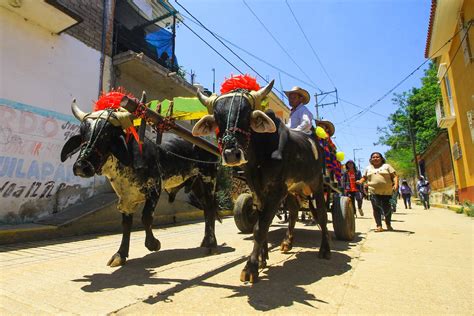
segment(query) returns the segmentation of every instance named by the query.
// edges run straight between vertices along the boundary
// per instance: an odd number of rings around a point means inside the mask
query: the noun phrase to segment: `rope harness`
[[[244,93],[247,97],[253,97],[249,94],[247,90],[243,89],[237,89],[230,92],[233,93],[230,108],[227,119],[226,129],[224,132],[222,137],[219,137],[219,128],[216,129],[216,136],[218,143],[218,148],[220,153],[222,153],[223,149],[229,145],[229,147],[235,147],[239,146],[237,139],[236,134],[239,133],[245,136],[245,145],[241,148],[246,151],[248,147],[250,142],[251,132],[242,129],[237,127],[239,120],[242,103],[244,97]],[[234,100],[237,93],[240,93],[240,101],[238,107],[237,115],[233,126],[231,126],[231,116],[234,105]]]
[[[105,120],[108,121],[113,114],[114,110],[112,109],[107,109],[100,113],[96,120],[95,120],[90,139],[85,142],[81,144],[81,150],[79,156],[77,160],[87,163],[95,172],[100,172],[101,167],[99,170],[95,170],[95,168],[92,163],[86,158],[90,156],[93,151],[98,155],[100,160],[104,159],[103,158],[103,154],[94,146],[99,138],[106,124],[103,124],[94,139],[94,133],[96,129],[97,124],[102,115],[107,111],[107,116]],[[84,145],[85,143],[85,147],[82,147]]]

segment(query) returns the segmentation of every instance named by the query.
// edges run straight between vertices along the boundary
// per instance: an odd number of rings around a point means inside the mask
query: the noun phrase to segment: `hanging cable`
[[[307,43],[310,47],[315,57],[326,75],[329,80],[335,89],[335,85],[333,81],[329,75],[312,45],[303,29],[298,20],[294,12],[290,6],[288,2],[288,0],[285,0],[286,4],[288,7],[295,21],[303,35]]]
[[[245,49],[230,41],[225,38],[217,33],[211,31],[213,34],[222,40],[235,48],[240,50],[257,60],[274,69],[286,75],[291,78],[307,85],[315,89],[317,89],[318,88],[314,85],[295,76],[280,68],[273,65],[262,58],[259,57]],[[200,26],[198,22],[194,21],[192,18],[187,16],[183,14],[181,14],[182,16],[186,18],[190,21],[194,23],[198,26]]]
[[[184,10],[196,21],[207,31],[215,38],[225,47],[240,60],[251,69],[262,79],[266,82],[268,83],[269,81],[261,75],[259,74],[257,70],[256,70],[244,60],[229,47],[219,38],[210,30],[198,19],[188,10],[182,5],[177,1],[175,0],[176,3]]]
[[[256,14],[247,3],[245,0],[242,0],[245,5],[254,16],[259,22],[266,31],[278,45],[285,53],[296,66],[305,76],[309,81],[313,83],[314,86],[318,86],[316,84],[296,62],[291,56],[288,52],[276,38]],[[318,88],[317,89],[321,92],[323,91]]]
[[[435,52],[430,56],[420,65],[413,70],[410,74],[405,77],[386,93],[384,95],[368,106],[361,111],[342,121],[335,124],[342,124],[360,117],[366,113],[377,104],[396,89],[424,65],[429,61],[443,48],[449,43],[453,40],[452,39],[463,29],[460,29],[449,39]],[[470,22],[467,30],[469,30],[470,26],[471,26],[471,22]],[[462,40],[460,44],[461,46],[462,42]],[[468,34],[468,32],[465,33]],[[458,49],[459,51],[459,46]]]

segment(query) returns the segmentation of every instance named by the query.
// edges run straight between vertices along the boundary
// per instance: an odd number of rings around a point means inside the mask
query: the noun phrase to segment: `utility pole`
[[[173,18],[172,33],[172,47],[171,66],[171,71],[175,71],[175,63],[176,65],[175,57],[175,53],[176,35],[176,14],[173,14]]]
[[[408,112],[408,122],[409,132],[414,158],[416,174],[417,180],[420,176],[419,168],[416,150],[416,147],[415,136],[413,132],[411,121],[411,115],[409,111]]]
[[[215,93],[215,68],[212,68],[213,74],[213,79],[212,92]]]
[[[356,157],[355,152],[363,149],[361,148],[355,148],[354,147],[353,152],[354,165],[356,161]]]
[[[337,89],[335,89],[335,90],[327,92],[316,93],[314,96],[315,98],[315,107],[316,117],[316,121],[318,121],[320,120],[319,113],[319,108],[321,108],[325,106],[332,105],[336,106],[336,105],[338,102],[338,96]],[[318,103],[319,100],[318,99],[319,96],[322,96],[321,102],[329,95],[335,93],[336,100],[335,102],[323,103]]]

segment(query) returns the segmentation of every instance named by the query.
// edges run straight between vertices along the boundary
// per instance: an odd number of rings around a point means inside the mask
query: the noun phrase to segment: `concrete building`
[[[432,0],[432,5],[425,53],[425,57],[432,59],[438,67],[438,73],[442,94],[442,99],[437,106],[438,127],[447,128],[458,194],[460,203],[467,200],[474,201],[474,70],[474,0]]]
[[[170,38],[170,43],[174,46],[173,24],[179,15],[167,0],[107,0],[101,1],[57,0],[0,0],[1,53],[0,119],[0,224],[16,224],[34,221],[62,212],[70,206],[75,205],[98,195],[112,191],[104,176],[85,179],[74,176],[72,172],[73,157],[64,163],[60,163],[60,151],[66,140],[77,132],[80,123],[72,116],[70,108],[71,101],[74,97],[83,110],[89,111],[102,92],[122,85],[127,91],[139,96],[142,90],[148,91],[149,99],[161,99],[176,96],[193,96],[196,89],[180,76],[180,70],[172,58],[160,59],[158,50],[146,40],[147,35],[160,31]],[[169,213],[178,211],[171,206]],[[185,207],[178,203],[177,208]]]

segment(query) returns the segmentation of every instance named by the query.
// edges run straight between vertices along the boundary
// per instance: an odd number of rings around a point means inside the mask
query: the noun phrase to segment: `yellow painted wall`
[[[457,185],[460,190],[464,192],[469,191],[469,199],[472,200],[472,195],[474,191],[474,141],[472,140],[467,117],[467,112],[474,109],[474,60],[466,64],[462,47],[459,49],[461,41],[459,33],[452,41],[448,54],[439,57],[438,64],[445,63],[449,67],[448,74],[450,80],[456,118],[456,122],[448,130],[451,147],[456,141],[460,145],[462,152],[462,157],[457,160],[453,160],[456,177]],[[465,1],[463,6],[464,20],[466,22],[474,18],[474,1]],[[445,113],[449,115],[450,111],[449,102],[446,95],[446,90],[443,81],[441,87],[443,98],[444,109]],[[472,25],[469,31],[468,37],[472,56],[474,53],[474,25]],[[463,199],[460,193],[461,201]],[[456,32],[460,29],[456,28]]]
[[[267,97],[269,102],[268,108],[274,111],[277,117],[281,119],[286,123],[288,122],[289,118],[290,110],[284,103],[275,93],[271,92]]]

